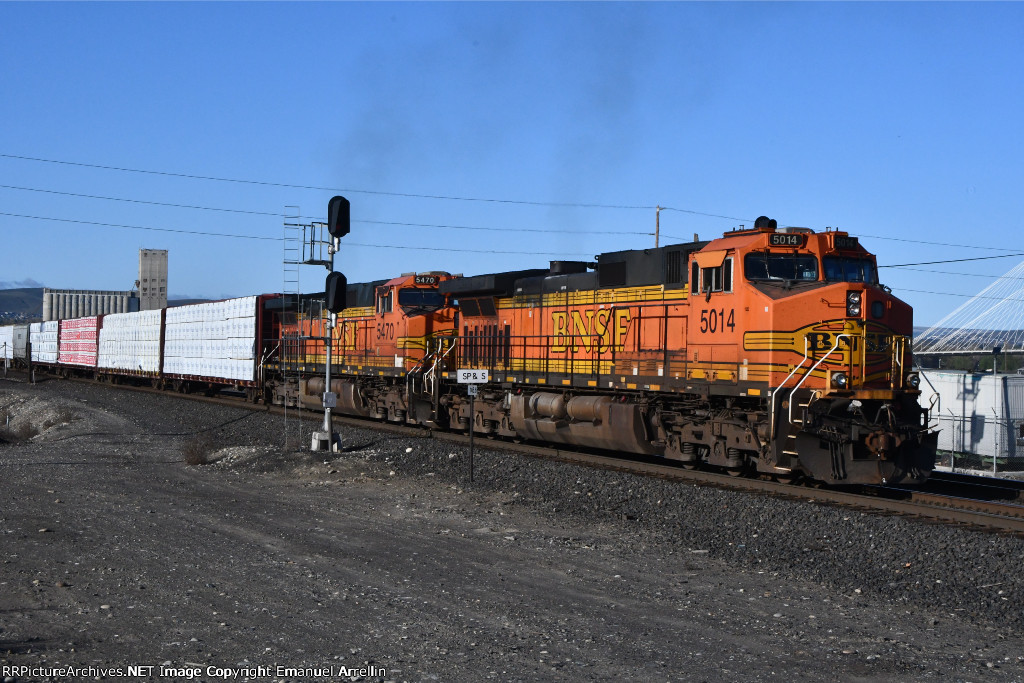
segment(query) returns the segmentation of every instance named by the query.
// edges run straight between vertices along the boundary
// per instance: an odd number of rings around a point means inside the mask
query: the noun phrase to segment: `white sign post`
[[[472,484],[474,477],[474,449],[475,401],[478,391],[478,384],[489,382],[489,371],[485,369],[457,369],[457,381],[461,384],[468,384],[467,391],[469,398],[469,425],[470,447],[469,463],[470,473],[470,481]]]
[[[489,371],[485,369],[457,369],[457,381],[461,384],[474,384],[485,383],[489,381]]]

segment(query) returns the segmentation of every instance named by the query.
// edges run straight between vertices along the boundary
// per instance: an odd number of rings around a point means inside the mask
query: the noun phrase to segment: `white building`
[[[996,455],[998,464],[1008,459],[1024,459],[1024,375],[1013,375],[941,370],[921,370],[921,405],[933,405],[932,420],[937,420],[941,429],[938,447],[940,451],[983,456],[991,464],[991,456]]]
[[[167,304],[168,254],[168,250],[146,249],[139,249],[139,278],[136,284],[139,294],[140,310],[151,310],[165,308]]]

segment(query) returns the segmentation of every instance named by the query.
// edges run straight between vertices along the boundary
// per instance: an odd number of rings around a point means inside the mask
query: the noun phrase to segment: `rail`
[[[700,469],[688,470],[676,464],[655,460],[627,459],[567,448],[500,441],[488,442],[488,447],[573,464],[626,472],[694,484],[772,495],[821,504],[847,506],[859,509],[957,524],[967,524],[978,529],[1024,535],[1024,507],[1019,504],[1022,497],[1019,483],[988,478],[959,477],[952,483],[963,484],[980,478],[975,484],[1006,490],[1003,494],[969,498],[949,492],[889,487],[864,487],[861,491],[812,487],[755,478],[738,477]],[[408,437],[468,444],[469,435],[450,432],[428,431],[402,424],[384,423],[338,414],[334,419],[341,423],[375,430],[402,434]],[[257,406],[239,402],[238,398],[173,395],[178,399],[219,404],[249,410],[266,410],[279,415],[284,409],[280,406]],[[168,394],[146,386],[116,385],[108,390]],[[323,417],[312,412],[299,410],[300,419],[319,421]],[[936,474],[937,484],[950,475]],[[91,384],[95,380],[74,380]]]

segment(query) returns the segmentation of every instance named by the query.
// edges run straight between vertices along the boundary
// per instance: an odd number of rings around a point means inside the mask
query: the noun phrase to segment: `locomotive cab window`
[[[766,251],[748,253],[744,259],[744,267],[745,275],[748,280],[789,281],[816,281],[818,277],[818,261],[814,255],[805,254],[774,253]]]
[[[421,315],[439,310],[444,306],[444,297],[435,289],[410,288],[399,290],[398,295],[398,304],[407,316]]]
[[[834,282],[862,282],[870,284],[877,284],[877,274],[874,264],[870,259],[826,256],[823,260],[826,281]]]
[[[383,290],[379,289],[377,292],[378,299],[377,304],[377,314],[390,313],[393,309],[393,293],[391,289]]]
[[[709,265],[713,260],[702,265],[697,259],[691,264],[691,289],[692,293],[718,292],[733,292],[732,281],[732,258],[719,260],[720,265]]]

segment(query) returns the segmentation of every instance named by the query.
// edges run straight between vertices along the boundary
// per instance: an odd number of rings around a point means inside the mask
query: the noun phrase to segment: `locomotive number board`
[[[857,237],[843,236],[834,236],[834,249],[857,249],[859,246]]]
[[[774,233],[769,235],[769,245],[774,246],[803,247],[805,243],[805,236],[800,234]]]
[[[438,284],[438,279],[436,276],[424,275],[416,275],[414,281],[415,284],[435,285]]]

